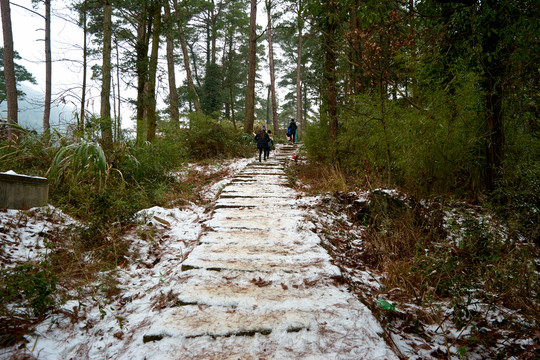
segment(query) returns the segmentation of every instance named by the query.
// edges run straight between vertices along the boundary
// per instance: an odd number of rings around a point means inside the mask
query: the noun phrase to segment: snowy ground
[[[27,342],[23,349],[8,348],[0,350],[0,358],[17,358],[23,356],[40,359],[287,359],[398,359],[381,337],[382,329],[370,312],[343,284],[339,269],[330,263],[330,257],[319,244],[320,240],[305,224],[304,214],[297,205],[300,195],[287,188],[282,159],[274,159],[263,164],[242,162],[229,165],[230,173],[237,176],[210,185],[205,193],[207,200],[220,193],[213,212],[192,204],[179,209],[150,208],[139,213],[141,225],[127,236],[131,243],[133,256],[126,265],[114,273],[121,292],[110,299],[102,298],[72,300],[37,326],[33,334],[26,336]],[[50,226],[60,226],[71,221],[52,206],[23,212],[9,211],[1,215],[2,223],[18,224],[3,239],[3,246],[9,256],[9,262],[39,258],[48,248],[38,240],[41,229]],[[51,212],[61,220],[51,221]]]
[[[115,277],[120,294],[110,297],[99,296],[68,301],[36,327],[24,346],[0,349],[0,359],[208,359],[395,359],[424,359],[459,358],[459,339],[471,333],[458,331],[450,321],[429,325],[410,331],[402,328],[382,327],[364,304],[385,300],[398,306],[388,316],[406,319],[420,309],[414,304],[402,304],[392,301],[393,290],[382,293],[381,275],[358,263],[354,266],[339,257],[351,259],[363,249],[362,234],[366,229],[356,225],[340,210],[326,211],[322,205],[328,202],[328,195],[306,197],[288,187],[281,160],[290,155],[283,152],[284,157],[260,164],[247,159],[216,165],[188,166],[186,171],[196,171],[202,176],[220,172],[225,176],[209,184],[201,193],[201,206],[191,203],[178,208],[151,208],[139,212],[140,225],[125,237],[131,242],[131,256],[124,266],[107,275]],[[73,224],[74,220],[50,206],[22,212],[10,210],[0,212],[0,258],[3,268],[12,267],[22,261],[40,260],[50,250],[47,241],[56,229]],[[495,323],[520,315],[480,308],[470,310],[489,313],[488,320]],[[341,254],[325,234],[331,234],[349,239],[346,252]],[[513,346],[532,347],[539,339],[526,338],[520,340],[500,338],[500,346],[511,340]],[[469,352],[460,358],[481,359],[491,352],[480,348],[477,354]],[[368,192],[353,195],[358,202],[367,202]],[[432,304],[449,313],[449,303]],[[460,220],[457,214],[448,212],[448,219]],[[208,201],[213,204],[213,211],[208,211]],[[393,190],[391,196],[401,196]]]
[[[351,289],[378,311],[378,319],[383,319],[385,330],[400,358],[419,360],[452,359],[539,359],[540,334],[535,320],[525,316],[518,310],[506,308],[502,298],[495,294],[484,294],[484,290],[471,288],[471,294],[477,292],[479,296],[464,299],[460,307],[448,300],[419,302],[404,296],[400,288],[385,288],[383,279],[387,274],[370,266],[366,261],[365,249],[368,245],[365,240],[366,228],[349,215],[356,213],[353,209],[365,208],[373,192],[379,191],[406,204],[409,200],[405,195],[392,190],[379,189],[354,193],[335,193],[303,199],[310,228],[322,238],[324,245],[332,255],[335,264],[339,266]],[[479,207],[461,203],[443,211],[443,224],[447,238],[441,238],[441,243],[458,248],[464,237],[463,225],[467,219],[474,219],[487,226],[492,233],[507,239],[507,229],[499,224],[491,217],[483,213]],[[458,328],[455,322],[459,311],[467,323]],[[384,303],[390,305],[392,310],[385,309]]]

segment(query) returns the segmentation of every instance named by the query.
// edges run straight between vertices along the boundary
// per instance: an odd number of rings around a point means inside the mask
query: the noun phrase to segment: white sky
[[[59,87],[67,87],[82,83],[80,62],[82,58],[82,30],[76,25],[65,20],[71,15],[63,0],[52,1],[53,7],[53,17],[51,27],[52,55],[53,59],[53,92],[57,92]],[[37,81],[39,90],[44,91],[45,75],[44,52],[44,19],[38,15],[14,5],[16,4],[31,9],[40,14],[45,14],[42,6],[34,8],[30,0],[16,0],[11,2],[11,11],[14,43],[14,47],[23,59],[17,61],[33,74]]]

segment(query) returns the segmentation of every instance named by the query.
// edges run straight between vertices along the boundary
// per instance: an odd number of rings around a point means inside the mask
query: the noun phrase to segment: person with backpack
[[[289,130],[291,134],[292,142],[295,143],[296,141],[297,124],[296,124],[294,119],[291,119],[291,121],[289,125]]]
[[[257,147],[259,150],[259,162],[261,162],[261,156],[264,151],[264,159],[266,162],[267,156],[267,151],[268,145],[270,138],[267,132],[266,131],[266,127],[267,126],[263,125],[261,130],[255,135],[255,140],[257,143]]]

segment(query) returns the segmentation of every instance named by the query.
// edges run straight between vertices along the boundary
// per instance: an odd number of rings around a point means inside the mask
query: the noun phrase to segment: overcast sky
[[[71,15],[63,0],[54,0],[53,5],[53,17],[51,25],[51,31],[53,66],[53,89],[62,86],[73,86],[81,82],[81,69],[80,62],[82,58],[82,50],[80,44],[82,44],[82,32],[80,28],[69,21]],[[14,47],[23,59],[17,61],[33,74],[37,81],[39,90],[44,91],[45,76],[44,51],[44,18],[32,12],[44,15],[44,10],[42,6],[35,8],[30,0],[11,0],[11,11],[14,43]],[[33,11],[26,10],[19,6],[24,7]]]

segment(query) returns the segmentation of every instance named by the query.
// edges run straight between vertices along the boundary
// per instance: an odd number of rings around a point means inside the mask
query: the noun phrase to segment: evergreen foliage
[[[14,65],[16,83],[27,81],[33,84],[36,84],[36,81],[32,74],[24,67],[16,63]],[[4,72],[4,54],[3,47],[0,47],[0,103],[4,102],[7,98],[6,93],[6,88]],[[15,50],[14,55],[14,60],[21,60],[20,55]],[[25,94],[21,90],[17,90],[18,97],[23,97]]]
[[[319,45],[323,53],[330,51],[324,30],[333,18],[340,19],[336,34],[348,40],[335,42],[331,49],[338,54],[335,73],[339,102],[338,136],[334,139],[325,135],[332,129],[326,93],[321,91],[322,105],[319,117],[307,128],[306,143],[309,153],[318,159],[328,162],[339,161],[343,168],[355,173],[384,178],[387,186],[400,186],[422,194],[457,192],[468,196],[493,190],[492,182],[498,187],[503,183],[514,187],[515,175],[527,164],[532,173],[537,167],[538,157],[534,157],[538,150],[538,128],[534,119],[538,114],[536,83],[528,81],[526,77],[537,78],[536,71],[531,67],[538,44],[530,42],[539,32],[539,26],[532,23],[539,10],[529,2],[464,2],[460,5],[452,2],[419,1],[414,9],[395,2],[379,3],[367,1],[355,10],[363,15],[361,22],[353,22],[353,12],[335,8],[331,19],[324,15],[325,22],[320,25]],[[305,14],[320,22],[323,5],[312,1]],[[327,89],[327,83],[320,79],[321,88]]]

